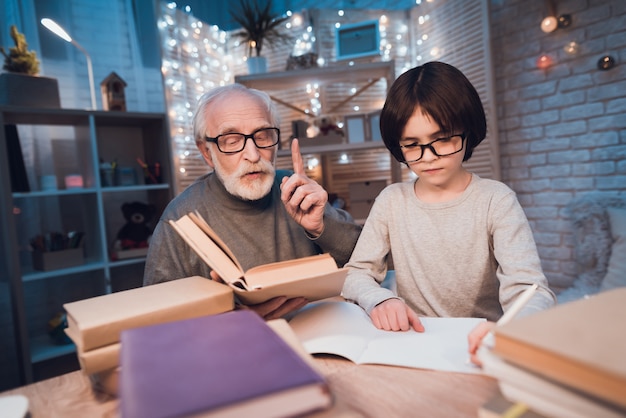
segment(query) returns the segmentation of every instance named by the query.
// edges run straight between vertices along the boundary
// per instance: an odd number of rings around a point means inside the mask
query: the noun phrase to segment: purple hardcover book
[[[242,310],[123,331],[121,337],[120,370],[120,408],[122,418],[151,418],[183,416],[201,413],[205,416],[245,416],[249,415],[271,417],[292,416],[327,407],[333,402],[323,377],[308,364],[253,311]]]

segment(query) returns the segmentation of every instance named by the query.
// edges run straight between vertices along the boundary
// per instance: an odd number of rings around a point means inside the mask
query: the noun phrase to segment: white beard
[[[261,159],[256,163],[252,164],[244,161],[232,174],[224,174],[224,170],[217,158],[211,153],[212,161],[214,165],[214,171],[223,184],[226,190],[231,194],[241,199],[251,201],[258,200],[266,196],[270,191],[274,181],[275,175],[275,168],[273,164],[265,160]],[[241,181],[242,177],[251,172],[261,172],[266,174],[262,179],[250,183]]]

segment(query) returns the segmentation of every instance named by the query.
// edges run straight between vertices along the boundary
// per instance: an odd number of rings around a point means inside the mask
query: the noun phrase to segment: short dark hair
[[[405,162],[399,143],[406,124],[418,106],[435,122],[439,125],[443,132],[450,134],[465,132],[467,141],[463,162],[469,160],[475,147],[486,137],[486,118],[483,106],[477,91],[463,73],[453,66],[442,62],[433,61],[411,69],[402,74],[395,80],[390,89],[380,116],[380,126],[382,138],[387,148],[398,161]]]

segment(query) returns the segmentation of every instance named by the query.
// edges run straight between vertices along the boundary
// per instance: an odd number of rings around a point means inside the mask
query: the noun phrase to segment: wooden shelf
[[[161,212],[173,197],[168,115],[159,113],[93,111],[78,109],[61,109],[0,106],[0,125],[18,125],[19,145],[36,152],[38,158],[24,158],[31,192],[13,192],[11,188],[9,161],[14,156],[7,153],[5,129],[0,129],[0,229],[4,250],[0,256],[0,275],[7,278],[12,289],[11,298],[16,344],[20,353],[20,365],[26,384],[33,380],[33,364],[73,352],[74,345],[55,345],[45,331],[45,320],[62,311],[62,305],[70,301],[111,292],[113,278],[124,287],[141,285],[142,264],[146,257],[117,261],[110,259],[110,248],[126,220],[119,208],[124,202],[137,200],[154,205],[157,209],[156,222]],[[65,232],[76,230],[84,232],[84,260],[80,265],[47,271],[35,270],[29,252],[28,239],[37,234],[56,231]],[[104,187],[101,178],[101,161],[119,161],[119,167],[133,167],[137,185]],[[82,175],[85,188],[42,190],[37,180],[41,175],[50,173],[61,179],[69,171]],[[142,168],[137,164],[137,157],[147,162],[160,162],[163,184],[143,184]],[[73,286],[69,290],[60,286]]]
[[[300,146],[301,154],[331,153],[336,152],[350,151],[382,148],[386,147],[382,141],[376,141],[372,142],[352,143],[345,143],[329,145],[311,146],[304,145],[300,141]],[[287,156],[291,155],[291,149],[282,149],[278,151],[278,156]]]
[[[367,81],[384,78],[387,80],[387,87],[391,85],[395,77],[395,72],[394,61],[387,61],[383,62],[363,63],[352,65],[337,65],[299,70],[235,76],[235,82],[242,84],[255,89],[274,91],[300,87],[305,83],[311,83],[328,84]]]
[[[248,87],[270,92],[293,89],[309,84],[318,83],[321,87],[336,83],[363,83],[362,91],[366,89],[374,82],[385,78],[387,91],[395,79],[395,64],[393,60],[378,62],[347,64],[335,64],[331,66],[287,71],[235,76],[235,81]],[[384,142],[380,141],[352,143],[346,143],[316,146],[306,144],[303,140],[300,144],[302,154],[322,154],[338,152],[385,148]],[[392,160],[391,178],[392,182],[401,181],[400,164]],[[278,157],[290,156],[290,149],[286,148],[278,151]],[[349,101],[359,93],[350,96],[346,96],[345,101]],[[291,107],[290,103],[280,102],[278,103]]]

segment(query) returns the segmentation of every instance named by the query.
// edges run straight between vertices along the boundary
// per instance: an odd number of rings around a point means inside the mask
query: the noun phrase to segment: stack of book
[[[92,378],[92,382],[100,389],[113,395],[117,394],[117,380],[119,361],[121,332],[128,329],[215,314],[231,311],[234,307],[234,294],[228,286],[199,276],[195,276],[149,286],[109,294],[64,304],[64,308],[67,314],[68,327],[64,331],[76,345],[77,355],[82,371]]]
[[[626,316],[626,288],[621,288],[557,306],[539,313],[512,321],[495,329],[493,348],[482,347],[479,353],[485,371],[498,379],[501,392],[509,400],[523,403],[538,413],[553,417],[626,417],[626,333],[623,326],[623,320]]]

